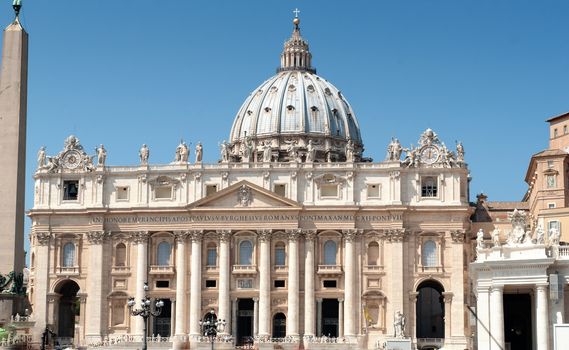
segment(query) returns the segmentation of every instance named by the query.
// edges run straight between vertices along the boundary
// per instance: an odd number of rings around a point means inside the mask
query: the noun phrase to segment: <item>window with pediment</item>
[[[377,241],[373,241],[368,244],[367,255],[368,261],[368,265],[373,266],[381,265],[380,264],[380,247],[378,242]]]
[[[126,266],[126,253],[127,249],[125,244],[121,242],[122,243],[118,243],[115,247],[115,262],[114,266],[121,267]]]

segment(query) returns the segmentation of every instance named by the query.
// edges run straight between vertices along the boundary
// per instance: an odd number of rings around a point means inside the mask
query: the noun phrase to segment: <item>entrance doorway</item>
[[[322,335],[329,337],[338,337],[339,333],[338,325],[339,313],[339,304],[338,299],[323,299],[322,304]]]
[[[161,299],[164,303],[161,314],[154,319],[153,335],[159,335],[162,337],[169,337],[171,334],[171,324],[172,304],[170,299]]]
[[[531,298],[529,294],[504,294],[504,320],[505,342],[510,344],[510,349],[521,350],[531,350],[533,342],[532,337]]]
[[[237,335],[236,339],[237,345],[253,344],[253,328],[254,308],[254,304],[253,299],[238,299],[237,322]]]
[[[54,291],[62,296],[59,298],[58,317],[57,338],[74,338],[75,322],[75,317],[79,315],[80,312],[77,294],[80,288],[77,283],[71,280],[67,280],[62,282]]]
[[[284,338],[286,335],[286,316],[282,313],[278,313],[274,315],[273,320],[273,330],[272,334],[273,338]]]
[[[416,307],[416,338],[437,338],[441,339],[445,337],[444,330],[444,316],[445,312],[444,307],[443,293],[444,289],[438,282],[430,280],[420,284],[417,290],[419,294],[418,295]]]

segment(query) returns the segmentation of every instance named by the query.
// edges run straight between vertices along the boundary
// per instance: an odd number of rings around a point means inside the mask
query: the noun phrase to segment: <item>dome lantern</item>
[[[311,60],[312,58],[307,41],[303,39],[300,33],[300,19],[296,16],[293,20],[294,28],[291,37],[285,42],[283,51],[281,54],[281,64],[276,73],[290,70],[307,71],[312,73],[316,73],[315,69],[311,67]],[[299,11],[296,10],[297,15]]]

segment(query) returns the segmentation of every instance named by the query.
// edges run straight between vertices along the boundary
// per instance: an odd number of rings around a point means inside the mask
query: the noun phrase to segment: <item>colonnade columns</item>
[[[356,295],[355,264],[355,248],[354,239],[356,238],[358,231],[354,229],[343,230],[344,242],[345,242],[344,279],[345,284],[344,287],[344,330],[345,336],[352,336],[356,335],[355,328],[355,315],[356,309],[355,305]]]
[[[175,315],[175,327],[174,334],[175,336],[174,347],[179,349],[186,336],[186,289],[187,291],[186,278],[187,273],[186,266],[186,240],[189,233],[185,231],[175,231],[174,233],[177,246],[176,247],[176,292]]]
[[[504,320],[503,297],[503,286],[492,286],[490,294],[490,309],[491,311],[490,316],[491,350],[503,350],[505,346],[504,329]],[[541,348],[538,349],[542,350]]]
[[[33,244],[35,243],[35,258],[36,262],[35,267],[35,283],[34,300],[30,301],[34,304],[34,311],[35,323],[33,331],[34,341],[40,341],[42,332],[44,331],[48,322],[49,308],[48,300],[49,286],[48,280],[49,272],[50,251],[49,247],[52,236],[51,232],[37,232],[32,234]]]
[[[253,312],[254,316],[253,323],[253,336],[258,336],[259,322],[259,299],[258,297],[254,297],[253,300],[254,304],[254,308]]]
[[[549,332],[548,291],[548,285],[536,285],[536,320],[535,324],[537,325],[536,334],[536,339],[537,349],[542,350],[549,350]]]
[[[340,298],[338,300],[339,313],[338,314],[338,337],[343,337],[344,335],[344,299]]]
[[[299,336],[299,282],[300,278],[299,267],[298,246],[298,242],[301,232],[298,228],[293,230],[287,230],[288,240],[288,309],[286,321],[286,335],[296,338]]]
[[[403,291],[405,290],[404,281],[406,277],[405,268],[408,264],[404,259],[404,242],[407,232],[404,228],[399,229],[389,230],[387,233],[387,238],[390,243],[388,249],[391,250],[392,279],[389,287],[390,302],[387,306],[387,320],[392,319],[397,311],[399,311],[405,315],[407,313],[405,309],[405,297]],[[391,327],[388,327],[388,334],[393,334],[395,328]]]
[[[442,293],[444,300],[444,338],[446,339],[450,339],[451,337],[452,311],[451,307],[452,307],[453,292],[444,292]]]
[[[314,282],[315,267],[314,266],[314,241],[316,234],[316,230],[304,230],[305,244],[305,264],[304,271],[305,275],[304,288],[304,337],[311,337],[315,335],[315,321]]]
[[[102,331],[102,322],[104,317],[102,317],[103,305],[103,273],[104,275],[103,266],[104,257],[103,254],[103,244],[110,234],[104,231],[92,231],[85,234],[90,245],[89,250],[88,266],[89,270],[87,288],[88,299],[85,313],[90,317],[91,321],[87,323],[85,333],[85,338],[88,344],[96,343],[101,341]]]
[[[147,281],[148,247],[149,231],[139,231],[131,233],[133,241],[137,246],[136,278],[136,287],[135,300],[138,304],[143,299],[146,293],[144,289],[144,285]],[[146,336],[144,333],[144,322],[143,317],[133,316],[136,320],[136,325],[134,333],[135,335]]]
[[[232,304],[232,315],[231,320],[232,318],[231,327],[231,331],[234,338],[236,337],[237,333],[237,315],[238,299],[236,298],[234,298],[231,300]]]
[[[477,325],[476,329],[478,349],[483,350],[490,350],[490,330],[489,307],[489,291],[488,287],[477,286],[477,300],[476,310],[477,318]]]
[[[405,335],[408,336],[416,340],[416,329],[417,325],[416,310],[417,299],[419,294],[418,292],[410,292],[409,294],[410,308],[410,314],[408,318],[410,324],[408,334]]]
[[[200,328],[199,321],[201,317],[201,270],[202,266],[201,261],[201,256],[203,231],[199,230],[193,230],[188,233],[192,242],[191,261],[191,266],[192,270],[190,282],[190,316],[189,320],[190,324],[190,336],[193,340],[200,335]]]
[[[270,326],[270,274],[270,240],[271,230],[257,230],[257,238],[260,247],[259,282],[259,316],[257,321],[259,325],[258,331],[258,335],[262,337],[268,337],[270,334],[269,326]]]
[[[232,319],[230,313],[230,257],[229,259],[231,231],[229,230],[218,230],[217,234],[219,238],[219,285],[218,308],[218,318],[221,319],[226,320],[226,326],[222,333],[223,334],[227,334],[231,329],[231,325]]]
[[[316,299],[317,303],[317,325],[316,334],[318,337],[322,336],[322,304],[323,300],[322,298],[318,298]]]

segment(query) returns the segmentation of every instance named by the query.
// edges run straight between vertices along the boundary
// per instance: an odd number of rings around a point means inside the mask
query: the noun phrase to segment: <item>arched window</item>
[[[324,247],[324,265],[336,265],[336,255],[337,247],[336,242],[332,241],[333,240],[329,240],[325,242]]]
[[[157,265],[160,266],[170,266],[171,247],[170,243],[166,242],[162,242],[158,244],[157,255]]]
[[[275,247],[275,266],[285,266],[286,262],[286,259],[285,246],[283,242],[278,242]]]
[[[126,247],[124,243],[119,243],[115,248],[115,266],[126,266]]]
[[[422,256],[422,262],[423,266],[430,267],[437,266],[437,257],[436,244],[433,240],[428,240],[423,243]]]
[[[286,316],[282,313],[278,313],[274,315],[273,320],[273,335],[272,333],[273,338],[284,338],[286,335]]]
[[[207,247],[207,259],[206,266],[217,266],[217,254],[216,245],[213,243],[209,243]]]
[[[69,242],[64,245],[63,250],[63,267],[74,267],[75,265],[75,244],[70,242]]]
[[[245,240],[240,243],[239,248],[239,264],[242,265],[252,265],[253,246],[252,245],[251,241],[247,240]]]
[[[368,248],[368,265],[379,265],[379,243],[374,241],[369,243]]]

